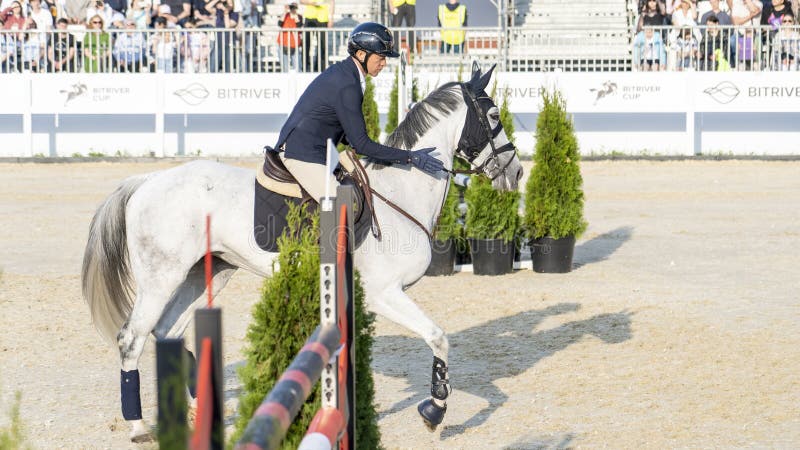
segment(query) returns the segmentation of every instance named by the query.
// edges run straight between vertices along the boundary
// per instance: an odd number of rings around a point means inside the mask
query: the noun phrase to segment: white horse
[[[83,262],[82,279],[83,294],[91,310],[93,322],[104,337],[118,345],[121,361],[121,397],[123,417],[132,424],[131,439],[135,441],[150,439],[149,429],[142,420],[139,392],[138,362],[149,333],[159,337],[181,337],[190,321],[192,312],[204,303],[205,290],[203,258],[206,248],[204,223],[207,213],[214,216],[211,250],[214,256],[213,295],[223,288],[238,267],[268,277],[276,254],[264,251],[255,243],[253,227],[255,171],[204,161],[195,161],[171,169],[128,178],[100,205],[92,221]],[[428,235],[437,220],[449,184],[446,172],[434,177],[406,165],[385,166],[372,162],[366,165],[373,188],[422,224],[427,231],[377,198],[374,207],[383,232],[380,240],[371,235],[355,250],[354,261],[361,275],[368,308],[421,336],[430,347],[434,357],[431,394],[417,409],[430,428],[442,422],[450,389],[447,368],[449,344],[444,332],[403,291],[422,277],[432,257]],[[450,170],[456,153],[469,161],[474,169],[492,178],[495,189],[516,190],[523,169],[500,123],[498,108],[485,92],[493,67],[484,75],[475,64],[470,82],[445,84],[415,106],[386,143],[404,149],[436,147],[446,168]]]

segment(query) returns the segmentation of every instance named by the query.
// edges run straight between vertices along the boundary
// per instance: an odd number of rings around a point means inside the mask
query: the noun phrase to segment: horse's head
[[[495,189],[516,190],[524,172],[517,156],[516,149],[509,139],[500,121],[500,111],[494,101],[485,91],[490,81],[495,65],[484,74],[477,63],[473,63],[471,79],[467,82],[461,84],[462,93],[467,104],[467,117],[458,143],[457,154],[468,161],[474,169],[484,174],[492,180],[492,184]]]

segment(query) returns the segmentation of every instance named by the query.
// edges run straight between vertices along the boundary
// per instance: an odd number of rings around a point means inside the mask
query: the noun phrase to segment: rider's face
[[[376,54],[372,54],[368,59],[366,64],[367,68],[367,73],[373,77],[378,75],[383,69],[386,65],[386,57]],[[363,61],[366,56],[366,52],[359,50],[356,55],[359,61]]]
[[[374,54],[368,59],[367,65],[368,73],[373,77],[378,75],[383,69],[386,65],[386,57],[381,55]]]

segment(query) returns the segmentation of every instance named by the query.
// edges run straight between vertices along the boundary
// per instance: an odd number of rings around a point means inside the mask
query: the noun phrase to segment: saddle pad
[[[278,252],[277,239],[283,232],[287,225],[286,216],[289,208],[288,202],[298,205],[302,204],[302,199],[291,196],[282,195],[271,191],[265,188],[256,180],[255,184],[254,225],[254,237],[257,244],[261,249],[270,252]],[[316,209],[317,204],[313,203],[313,208]]]
[[[255,180],[254,209],[254,237],[257,244],[261,249],[270,252],[278,252],[277,240],[287,226],[288,201],[298,206],[302,203],[301,199],[273,192],[263,187],[259,182]],[[371,213],[364,201],[361,210],[356,212],[355,229],[356,248],[364,241],[371,228]],[[319,206],[314,202],[309,206],[315,210]]]

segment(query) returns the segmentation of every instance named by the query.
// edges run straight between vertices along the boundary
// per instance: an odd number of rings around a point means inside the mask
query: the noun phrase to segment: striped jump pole
[[[235,447],[238,450],[271,450],[279,448],[283,437],[308,396],[323,370],[339,346],[340,334],[337,327],[320,325],[316,329],[250,420],[241,438]]]

